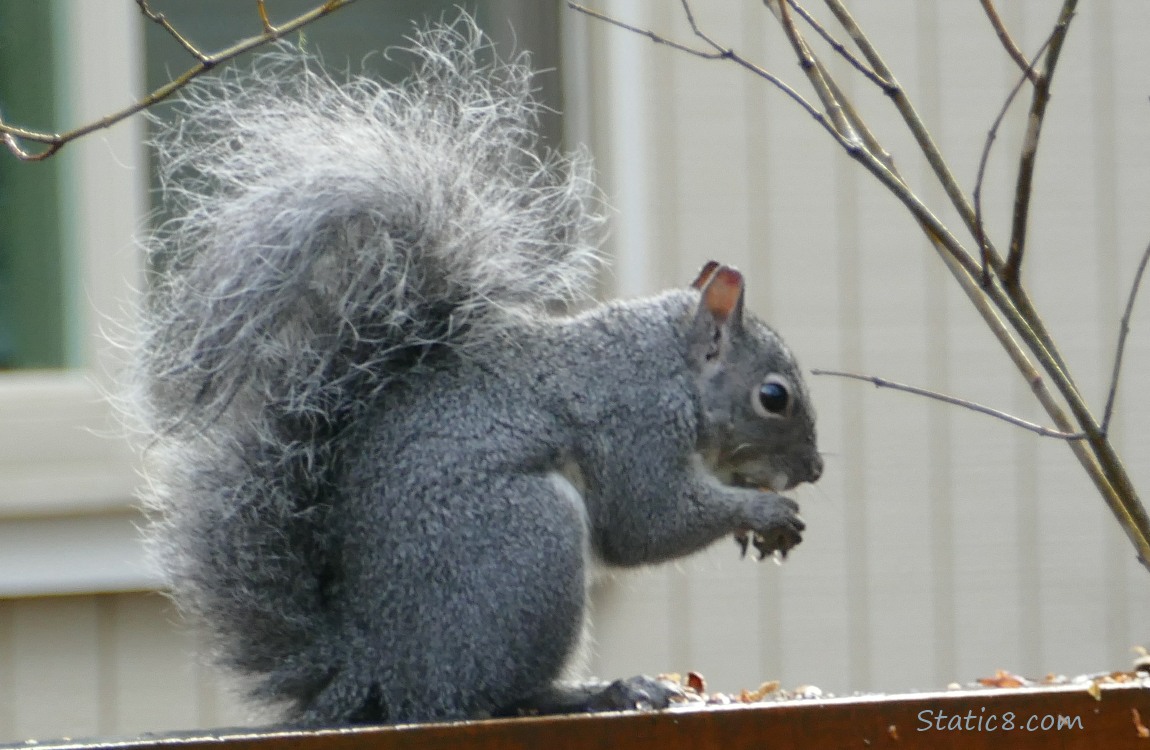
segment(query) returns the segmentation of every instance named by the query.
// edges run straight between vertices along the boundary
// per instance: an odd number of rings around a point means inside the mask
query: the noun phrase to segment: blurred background
[[[698,670],[715,690],[753,689],[767,679],[839,693],[939,689],[1007,669],[1036,677],[1126,668],[1137,645],[1149,644],[1150,578],[1066,445],[957,408],[852,382],[811,377],[827,471],[817,486],[796,490],[809,528],[804,541],[783,566],[746,562],[728,540],[692,560],[608,579],[595,590],[595,644],[588,670],[600,676]],[[614,212],[603,295],[627,297],[687,283],[708,258],[735,264],[748,276],[750,306],[779,329],[806,367],[847,369],[939,389],[1045,423],[1025,385],[900,204],[842,152],[805,113],[766,82],[729,63],[698,59],[564,9],[559,1],[491,0],[465,3],[504,48],[532,50],[542,98],[557,112],[543,123],[549,144],[589,147]],[[0,153],[0,741],[236,725],[256,721],[197,656],[197,643],[159,593],[138,541],[132,495],[141,480],[103,400],[120,360],[108,337],[123,331],[142,274],[133,238],[146,230],[153,204],[145,121],[139,116],[73,143],[44,163],[24,163]],[[1066,41],[1041,142],[1024,278],[1085,395],[1102,411],[1123,304],[1140,254],[1150,239],[1150,4],[1100,0],[1083,5]],[[183,50],[129,0],[0,0],[0,110],[8,122],[63,130],[117,110],[190,66]],[[986,133],[1018,75],[976,1],[943,3],[891,0],[850,5],[917,106],[963,185],[972,189]],[[307,27],[295,42],[320,51],[331,67],[402,76],[381,51],[401,41],[416,19],[453,15],[456,2],[361,2]],[[1112,436],[1137,486],[1150,488],[1150,300],[1136,307]],[[708,34],[807,91],[782,29],[758,1],[694,0],[697,18]],[[823,47],[815,48],[847,87],[909,182],[952,229],[960,224],[884,96]],[[254,3],[155,1],[154,6],[203,49],[218,50],[261,30]],[[1006,245],[1027,91],[999,132],[982,193],[988,231]],[[593,5],[629,23],[694,44],[678,3],[623,0]],[[1037,50],[1053,26],[1057,3],[1013,0],[998,9],[1028,55]],[[274,21],[283,21],[317,3],[269,0]]]

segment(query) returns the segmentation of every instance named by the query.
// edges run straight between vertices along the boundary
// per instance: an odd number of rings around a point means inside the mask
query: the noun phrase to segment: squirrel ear
[[[705,308],[720,326],[732,321],[741,322],[745,284],[743,275],[733,268],[716,264],[703,288],[700,311]]]
[[[718,265],[710,273],[704,287],[695,316],[692,337],[692,350],[700,366],[707,362],[714,362],[729,345],[732,331],[741,327],[743,311],[744,281],[741,273],[731,267]]]
[[[703,267],[690,286],[696,289],[703,289],[720,266],[718,262],[714,260],[709,260]]]

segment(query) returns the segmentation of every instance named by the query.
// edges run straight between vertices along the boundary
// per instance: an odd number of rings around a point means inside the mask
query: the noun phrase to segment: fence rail
[[[0,746],[0,750],[223,750],[437,750],[456,747],[469,750],[618,748],[622,750],[685,750],[800,747],[805,748],[1039,748],[1150,747],[1150,682],[1142,681],[1131,684],[1085,685],[1015,689],[956,690],[942,693],[866,696],[643,712],[480,721],[447,724],[304,731],[287,730],[261,731],[242,730],[147,736],[123,740],[32,742]]]

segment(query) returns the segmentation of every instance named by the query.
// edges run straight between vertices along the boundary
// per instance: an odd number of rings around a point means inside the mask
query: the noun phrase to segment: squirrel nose
[[[824,465],[822,457],[816,452],[812,454],[808,467],[808,481],[812,483],[816,482],[821,476],[823,471]]]

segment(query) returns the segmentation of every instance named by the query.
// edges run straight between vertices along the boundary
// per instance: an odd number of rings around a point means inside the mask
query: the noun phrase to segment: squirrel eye
[[[759,386],[756,395],[756,401],[762,413],[781,416],[787,413],[790,402],[790,394],[786,385],[775,379],[768,379]]]

